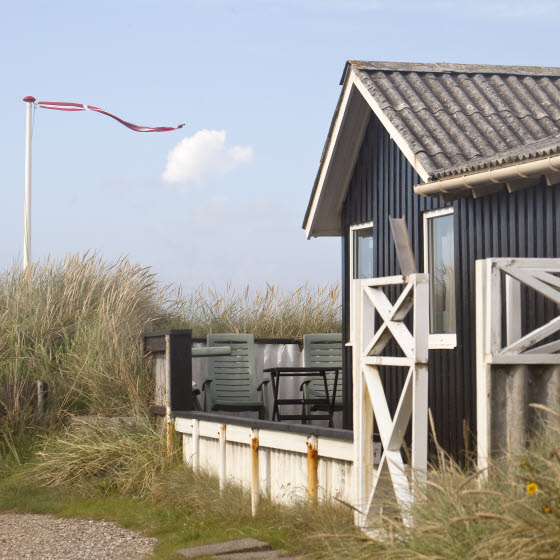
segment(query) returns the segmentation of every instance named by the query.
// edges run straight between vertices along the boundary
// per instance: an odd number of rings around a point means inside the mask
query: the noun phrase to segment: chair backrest
[[[332,333],[330,334],[308,334],[303,336],[304,348],[304,367],[342,367],[343,351],[341,333]],[[308,389],[313,396],[320,396],[324,395],[324,386],[323,379],[319,377],[311,377]],[[337,393],[336,402],[342,402],[342,375],[339,374],[337,385]],[[327,374],[327,380],[329,391],[332,391],[334,386],[334,374]]]
[[[208,362],[208,379],[214,380],[209,386],[210,403],[220,402],[234,405],[257,401],[257,385],[255,355],[254,338],[253,334],[208,334],[207,339],[207,346],[231,346],[231,355],[221,356],[210,356]]]

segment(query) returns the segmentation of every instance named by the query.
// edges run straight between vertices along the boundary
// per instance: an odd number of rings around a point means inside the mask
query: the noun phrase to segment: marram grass
[[[186,328],[192,328],[194,337],[205,336],[209,333],[252,333],[257,337],[268,338],[283,337],[301,339],[306,333],[328,333],[341,331],[341,314],[340,289],[338,284],[321,286],[311,290],[306,284],[293,291],[284,291],[276,285],[268,285],[264,291],[258,290],[252,291],[248,286],[239,290],[228,285],[224,294],[208,286],[199,286],[191,295],[178,297],[176,310]]]
[[[184,294],[179,287],[161,284],[150,270],[131,263],[125,257],[108,264],[99,255],[70,255],[61,261],[34,262],[24,273],[17,265],[0,273],[0,437],[0,456],[18,454],[17,444],[24,440],[24,430],[36,420],[13,396],[19,394],[25,383],[43,380],[48,384],[48,411],[46,425],[59,425],[67,414],[94,414],[108,416],[128,416],[143,413],[150,400],[152,382],[147,362],[143,355],[141,333],[149,331],[174,328],[192,328],[194,336],[203,336],[211,332],[247,332],[259,337],[299,337],[308,332],[335,332],[341,329],[341,314],[338,285],[312,289],[304,286],[292,292],[281,291],[277,286],[268,286],[265,292],[227,288],[223,294],[211,288],[200,287],[191,294]]]
[[[72,486],[84,495],[89,496],[97,494],[116,493],[138,497],[145,496],[154,485],[159,475],[172,465],[179,461],[178,446],[175,453],[168,457],[166,451],[166,441],[161,432],[152,427],[148,419],[139,418],[129,424],[108,421],[108,419],[92,418],[91,420],[72,424],[62,432],[48,437],[36,453],[36,457],[21,473],[26,482],[42,486]]]

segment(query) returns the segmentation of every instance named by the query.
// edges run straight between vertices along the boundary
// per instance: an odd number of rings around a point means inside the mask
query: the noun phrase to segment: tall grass
[[[142,358],[140,332],[165,320],[171,290],[159,286],[153,274],[123,258],[112,264],[106,264],[97,255],[69,256],[62,261],[31,265],[24,273],[16,266],[0,274],[0,384],[20,384],[41,379],[48,383],[50,400],[61,411],[110,413],[130,411],[145,397],[147,378]]]
[[[117,493],[139,497],[145,496],[151,490],[160,474],[167,468],[179,461],[180,455],[178,446],[174,455],[169,456],[166,452],[166,441],[162,434],[151,426],[147,420],[140,419],[129,425],[117,422],[100,422],[92,419],[78,425],[74,425],[60,433],[47,438],[36,454],[36,460],[21,472],[21,476],[28,482],[41,486],[72,486],[87,496],[98,494]]]
[[[307,332],[332,332],[340,329],[339,286],[325,287],[314,290],[304,286],[292,292],[284,292],[276,286],[269,286],[264,292],[227,288],[224,294],[202,286],[190,294],[183,294],[180,288],[161,284],[150,270],[131,263],[125,257],[108,264],[100,256],[87,253],[83,255],[69,255],[64,260],[32,264],[24,273],[17,265],[0,273],[0,455],[14,452],[14,437],[34,421],[28,407],[23,406],[17,396],[22,394],[24,383],[46,380],[49,388],[50,420],[57,424],[68,413],[127,416],[138,414],[148,404],[152,381],[142,351],[141,332],[170,328],[192,328],[195,336],[204,336],[210,332],[249,332],[262,337],[300,337]]]
[[[268,285],[264,291],[259,290],[253,291],[247,286],[239,290],[233,288],[228,284],[224,293],[203,285],[198,287],[191,295],[178,297],[176,310],[185,326],[193,330],[193,336],[204,336],[209,333],[229,332],[252,333],[257,337],[268,338],[280,337],[301,338],[307,333],[341,332],[341,314],[340,289],[338,284],[320,286],[313,290],[305,284],[292,292],[283,291],[278,285]]]
[[[399,520],[386,515],[372,520],[371,528],[377,535],[383,535],[384,557],[397,559],[421,559],[430,558],[456,560],[467,558],[475,560],[506,559],[526,560],[560,558],[560,431],[559,414],[549,410],[549,419],[531,438],[523,452],[494,461],[486,473],[465,472],[451,459],[442,455],[438,469],[430,472],[427,485],[416,488],[416,501],[411,509],[412,527],[406,527]],[[355,544],[354,555],[359,558],[362,547]]]

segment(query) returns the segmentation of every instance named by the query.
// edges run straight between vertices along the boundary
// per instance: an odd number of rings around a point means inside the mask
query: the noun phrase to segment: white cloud
[[[224,175],[240,164],[247,163],[253,159],[253,151],[251,147],[236,146],[228,147],[226,143],[226,134],[224,130],[219,131],[206,129],[196,132],[193,136],[184,138],[169,152],[167,164],[163,176],[164,181],[171,183],[187,184],[199,183],[204,176],[215,175]]]

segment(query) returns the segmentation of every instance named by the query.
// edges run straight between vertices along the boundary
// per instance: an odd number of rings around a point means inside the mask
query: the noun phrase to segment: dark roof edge
[[[456,73],[479,74],[503,74],[533,76],[560,76],[560,68],[552,67],[526,66],[486,65],[464,64],[444,63],[446,62],[430,63],[390,62],[378,61],[371,61],[349,60],[345,67],[341,83],[345,78],[349,65],[361,70],[372,71],[394,71],[405,72]]]

